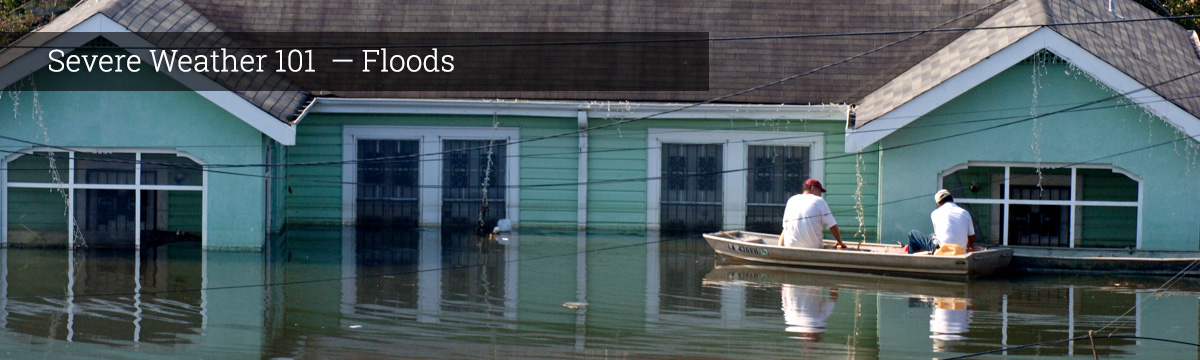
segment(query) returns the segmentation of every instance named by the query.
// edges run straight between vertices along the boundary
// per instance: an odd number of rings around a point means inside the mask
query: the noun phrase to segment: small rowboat
[[[776,246],[778,235],[743,231],[723,231],[704,235],[705,239],[717,254],[718,260],[724,263],[743,263],[776,265],[875,273],[920,278],[963,280],[994,274],[1008,267],[1014,252],[1010,249],[990,249],[952,256],[921,254],[905,254],[898,245],[872,244],[849,245],[849,250],[834,250],[835,241],[825,239],[823,249],[814,249]]]

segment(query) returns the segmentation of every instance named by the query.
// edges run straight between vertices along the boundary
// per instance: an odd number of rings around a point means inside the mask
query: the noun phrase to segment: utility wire
[[[1015,25],[944,28],[948,23],[933,28],[879,31],[867,31],[803,34],[764,35],[696,38],[636,40],[524,42],[455,44],[447,43],[409,44],[366,44],[344,45],[303,45],[303,49],[357,49],[373,47],[402,48],[427,48],[436,47],[440,48],[515,47],[535,46],[540,47],[624,44],[648,44],[700,42],[722,42],[797,39],[845,37],[861,37],[931,33],[984,31],[1044,27],[1059,27],[1080,26],[1197,19],[1200,15],[1179,15],[1147,18],[1085,21],[1042,24],[1019,24]],[[161,49],[213,49],[222,47],[215,46],[156,46],[122,47],[126,49],[156,50]],[[10,45],[2,48],[27,49],[64,49],[87,48],[87,46],[67,47],[40,45]],[[282,47],[297,47],[293,45],[286,46],[238,46],[237,49],[278,49]],[[954,19],[954,22],[979,11],[977,10]],[[986,8],[1009,0],[1002,0]]]
[[[793,127],[807,127],[806,121],[822,122],[822,120],[806,120],[802,118],[750,119],[731,117],[723,120],[737,121],[744,124],[735,126],[724,126],[720,128],[681,128],[659,129],[660,133],[672,134],[709,132],[717,130],[758,130],[774,128],[776,132],[796,132]],[[949,118],[982,113],[1000,113],[1017,110],[1028,109],[1028,107],[1011,107],[980,110],[945,112],[920,116],[927,119]],[[632,151],[650,148],[625,148],[549,153],[506,155],[507,158],[545,157],[574,155],[582,153],[599,153],[617,151]],[[1166,102],[1200,97],[1199,93],[1191,93],[1190,96],[1179,96],[1154,100],[1141,100],[1134,104],[1117,104],[1094,108],[1083,109],[1079,111],[1100,110]],[[907,125],[903,128],[914,128],[950,126],[960,124],[1018,118],[1026,115],[1017,115],[937,124]],[[235,145],[182,144],[172,146],[178,148],[262,148],[262,144]],[[262,167],[283,166],[292,166],[288,163],[276,164],[260,163],[262,164],[205,164],[212,167],[231,166],[258,166]],[[613,133],[588,134],[590,139],[611,138],[622,138],[627,135]],[[1045,104],[1038,107],[1051,108],[1078,104],[1078,102],[1068,103]],[[880,128],[882,129],[860,130],[859,132],[889,131],[903,129],[901,128]],[[350,143],[325,143],[320,146],[346,146]],[[0,146],[0,148],[26,149],[27,146]],[[382,161],[377,158],[364,158],[356,161]],[[25,141],[14,138],[0,136],[2,138],[20,142]],[[897,118],[916,119],[916,115]],[[845,134],[841,132],[828,132],[829,135]],[[592,118],[596,120],[605,120],[610,118]],[[433,161],[430,159],[421,159],[418,161]],[[152,162],[142,162],[142,164],[155,164]],[[747,105],[751,106],[770,106],[768,105]],[[1140,98],[1128,97],[1132,100]]]
[[[15,297],[9,299],[46,298],[72,298],[87,297],[128,296],[139,294],[147,295],[155,294],[198,291],[203,290],[219,290],[292,285],[376,277],[402,275],[430,271],[452,270],[486,265],[486,263],[452,267],[421,270],[347,277],[308,280],[262,284],[240,285],[186,289],[167,290],[135,293],[126,292],[116,293],[81,294],[67,295],[46,295]],[[527,258],[520,261],[536,260],[568,256],[576,256],[581,253],[589,253],[640,246],[647,244],[681,240],[695,238],[695,236],[686,236],[661,239],[642,243],[630,244],[568,253]],[[1183,138],[1147,146],[1071,164],[1066,164],[1058,168],[1064,168],[1131,153],[1169,144],[1187,139]],[[921,194],[921,195],[869,206],[875,207],[932,196],[932,194]],[[517,261],[520,259],[505,260],[505,263]],[[1116,337],[1110,335],[1105,337]],[[1055,340],[1060,342],[1065,340]]]
[[[603,129],[680,111],[748,93],[773,86],[815,73],[822,70],[845,63],[854,59],[871,54],[914,38],[925,32],[918,32],[907,37],[859,54],[798,74],[787,77],[768,83],[724,95],[698,103],[688,105],[678,108],[659,112],[638,118],[616,121],[611,123],[563,133],[549,135],[541,137],[508,141],[502,144],[490,145],[473,148],[459,149],[455,151],[479,150],[493,146],[504,146],[526,142],[537,141],[577,134],[585,131]],[[967,13],[946,22],[937,27],[940,27],[1000,4],[1007,0],[1000,0],[992,4]],[[342,182],[317,180],[294,179],[292,180],[326,183],[340,183]],[[426,156],[446,154],[450,151],[444,151],[433,153],[419,154],[414,156]],[[24,142],[28,141],[18,140]]]
[[[130,160],[122,158],[101,159],[92,158],[87,161],[122,163],[139,163],[145,165],[153,165],[171,168],[206,171],[224,174],[292,181],[349,185],[365,185],[388,186],[391,184],[382,184],[346,181],[313,179],[282,176],[239,173],[212,169],[208,165],[196,166],[159,162]],[[1085,108],[1089,106],[1111,100],[1120,95],[1115,95],[1107,98],[1086,102],[1061,110],[1033,116],[1017,116],[983,119],[952,123],[926,125],[930,126],[944,126],[1018,118],[1017,120],[978,130],[970,131],[922,141],[917,143],[926,143],[1015,124],[1062,113],[1101,110],[1113,107],[1126,107],[1135,105],[1120,104],[1098,108]],[[662,180],[664,176],[646,176],[648,177],[540,184],[504,185],[503,188],[535,188],[558,187]],[[868,154],[906,147],[913,144],[902,144],[896,146],[865,151],[857,153],[848,153],[833,155],[822,158],[797,160],[792,162],[783,162],[784,166],[797,164],[804,165],[810,162],[823,162],[863,154]],[[777,164],[770,164],[743,168],[727,169],[670,176],[675,177],[691,177],[708,176],[736,172],[744,172],[773,167]],[[418,155],[406,155],[385,158],[389,160],[362,160],[356,162],[361,163],[418,161],[410,158]],[[31,154],[26,151],[18,151],[0,150],[0,152],[14,154],[18,153],[35,156],[53,158],[61,160],[69,160],[69,156],[42,154],[36,151]],[[57,149],[63,151],[75,151],[69,148],[28,141],[1,135],[0,138],[22,142],[37,146]],[[825,134],[785,136],[758,141],[771,141],[828,136]],[[626,149],[606,149],[597,151],[627,151],[657,149],[661,147],[647,147]],[[351,163],[356,161],[326,162],[318,165],[339,165]],[[416,188],[444,188],[440,185],[417,185]],[[1187,139],[1183,138],[1158,144],[1159,145],[1174,143]],[[43,170],[14,168],[8,170]],[[319,164],[309,163],[301,166],[314,166]],[[229,166],[232,168],[249,166]],[[875,131],[885,131],[880,128]]]
[[[340,165],[358,163],[384,163],[418,161],[436,161],[431,154],[410,154],[338,161],[269,164],[264,163],[252,164],[207,164],[194,166],[168,162],[140,161],[127,159],[104,154],[96,154],[106,159],[92,158],[88,161],[120,163],[130,163],[178,168],[201,168],[206,169],[219,168],[260,167],[296,167],[330,165]],[[1012,119],[1031,120],[1026,114],[952,122],[948,123],[920,124],[910,124],[903,127],[860,130],[854,133],[864,133],[953,126]],[[1046,105],[1052,107],[1070,105],[1074,106],[1045,114],[1043,116],[1089,111],[1138,106],[1138,104],[1120,103],[1096,107],[1091,106],[1111,100],[1121,100],[1120,94],[1082,103]],[[596,153],[631,151],[638,151],[661,148],[662,147],[646,147],[606,149],[582,151],[575,150],[567,152],[514,155],[505,155],[506,158],[527,158],[565,156]],[[748,143],[798,139],[844,134],[846,132],[824,132],[819,134],[791,135],[747,141]],[[52,148],[64,151],[77,151],[69,147],[52,145],[30,141],[0,134],[0,138],[40,147]],[[717,131],[712,129],[671,129],[668,133],[704,132]],[[1151,101],[1159,102],[1200,97],[1200,94],[1193,93],[1178,97]],[[491,146],[444,151],[444,153],[456,153],[491,148]],[[1001,112],[1014,109],[995,109],[984,112],[957,112],[952,115],[976,114],[990,112]],[[763,128],[762,124],[749,126],[724,128],[718,130],[728,130]],[[1132,93],[1163,84],[1161,83],[1129,92]],[[292,180],[303,181],[307,180],[302,178],[288,178]],[[22,151],[10,151],[7,153],[17,153]],[[951,114],[943,114],[939,116],[948,116]],[[344,143],[334,145],[345,146]]]

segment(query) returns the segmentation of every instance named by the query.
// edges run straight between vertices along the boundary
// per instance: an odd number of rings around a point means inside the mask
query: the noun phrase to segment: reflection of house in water
[[[73,252],[38,250],[4,251],[3,272],[0,282],[3,297],[0,301],[0,323],[4,330],[31,336],[70,341],[107,344],[130,342],[181,345],[197,342],[206,322],[204,292],[195,290],[203,287],[199,243],[186,246],[159,247],[135,251],[78,250]]]
[[[468,231],[432,231],[375,229],[358,228],[354,232],[353,248],[345,250],[355,255],[343,258],[343,268],[355,271],[344,276],[357,277],[356,281],[343,281],[343,294],[355,294],[353,298],[343,298],[343,304],[373,304],[387,306],[361,308],[356,306],[342,307],[351,320],[360,311],[367,313],[386,311],[400,318],[409,318],[423,322],[443,322],[443,315],[454,321],[478,321],[478,315],[497,321],[490,326],[515,327],[510,321],[516,319],[517,280],[516,261],[518,241],[514,238],[504,244],[481,240]],[[390,288],[406,290],[393,292],[379,290]]]
[[[368,326],[373,329],[394,329],[401,334],[410,322],[467,324],[515,329],[518,303],[517,234],[506,235],[503,242],[481,240],[469,231],[448,231],[382,228],[345,228],[340,234],[313,232],[309,236],[325,239],[331,236],[342,236],[341,251],[331,252],[327,246],[308,247],[302,232],[288,238],[280,264],[272,264],[275,282],[305,281],[316,278],[342,280],[272,288],[272,308],[289,310],[272,312],[267,336],[280,351],[290,351],[323,337],[313,329],[290,327],[285,324],[299,324],[336,329],[356,325]],[[323,271],[340,263],[341,274],[330,274]],[[336,309],[340,316],[330,317],[329,309]]]

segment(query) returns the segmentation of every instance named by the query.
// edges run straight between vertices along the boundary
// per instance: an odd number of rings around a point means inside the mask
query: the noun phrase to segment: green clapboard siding
[[[343,126],[457,126],[481,128],[502,127],[519,127],[521,139],[530,139],[569,132],[575,129],[575,118],[550,118],[503,116],[403,115],[346,115],[314,114],[306,118],[304,125],[298,127],[297,144],[287,150],[287,164],[342,161]],[[519,144],[520,154],[520,222],[523,227],[575,228],[577,189],[577,137],[565,136]],[[341,223],[342,199],[342,164],[289,166],[289,178],[285,212],[289,225],[332,225]]]
[[[878,157],[873,151],[862,156],[861,164],[856,164],[859,159],[853,154],[845,154],[843,123],[834,121],[793,121],[785,127],[742,120],[653,119],[645,120],[590,132],[589,151],[588,226],[592,228],[636,229],[645,227],[647,206],[645,177],[658,174],[647,174],[647,145],[648,129],[714,130],[820,132],[825,134],[825,158],[815,160],[825,162],[825,186],[830,191],[825,197],[835,215],[844,238],[859,232],[863,240],[876,241],[877,216],[874,211],[877,201]],[[594,119],[588,125],[595,127],[611,123],[609,119]],[[862,176],[861,197],[855,197]],[[860,203],[862,222],[858,219]]]
[[[287,149],[288,175],[286,210],[288,224],[297,225],[340,224],[342,208],[342,164],[303,166],[298,164],[327,161],[339,162],[342,158],[342,127],[349,125],[391,126],[519,127],[521,138],[529,141],[520,144],[520,223],[523,228],[576,228],[577,217],[578,135],[554,136],[575,131],[575,119],[501,116],[413,115],[313,114],[298,128],[297,145]],[[759,125],[752,121],[706,120],[654,119],[589,131],[588,153],[587,222],[591,229],[633,231],[644,230],[646,224],[647,128],[674,128],[684,131],[733,130],[792,131],[820,132],[825,134],[825,161],[825,182],[830,192],[827,197],[845,235],[860,232],[863,238],[874,241],[877,221],[873,210],[877,202],[878,156],[872,153],[863,156],[859,165],[857,156],[843,153],[843,123],[834,121],[793,121],[786,127]],[[592,119],[588,125],[597,126],[612,123],[607,119]],[[854,196],[862,177],[861,198]],[[862,208],[861,223],[856,208]]]

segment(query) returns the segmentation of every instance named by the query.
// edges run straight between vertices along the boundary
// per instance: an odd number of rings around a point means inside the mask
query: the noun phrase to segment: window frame
[[[515,228],[519,223],[519,210],[520,145],[512,142],[520,140],[519,127],[447,127],[344,125],[343,129],[342,222],[344,226],[354,226],[356,221],[357,197],[356,193],[358,140],[419,140],[418,154],[431,154],[420,158],[418,168],[418,204],[420,215],[418,227],[441,227],[442,190],[442,164],[443,140],[503,140],[508,142],[507,148],[506,181],[508,187],[505,191],[506,215]]]
[[[1004,168],[1001,199],[955,199],[956,203],[971,204],[1002,205],[1004,215],[1001,221],[1002,230],[1001,235],[1002,245],[1008,246],[1009,232],[1010,205],[1038,205],[1069,206],[1069,248],[1075,248],[1079,229],[1078,208],[1082,206],[1117,207],[1137,207],[1135,248],[1142,248],[1144,185],[1144,180],[1130,171],[1108,164],[1027,163],[1021,162],[969,162],[956,165],[939,173],[937,183],[939,189],[944,188],[944,178],[956,172],[972,167],[999,167]],[[1054,168],[1058,169],[1065,168],[1070,169],[1069,181],[1070,191],[1070,199],[1066,201],[1060,200],[1017,200],[1011,199],[1013,183],[1009,180],[1012,176],[1012,168],[1039,168],[1046,169]],[[1080,187],[1076,187],[1079,183],[1078,173],[1079,169],[1093,169],[1108,170],[1128,177],[1137,183],[1137,201],[1109,201],[1079,200]]]
[[[745,171],[730,171],[738,169],[748,169],[748,145],[789,146],[806,146],[810,148],[809,155],[810,177],[824,181],[824,161],[819,161],[825,157],[825,132],[753,131],[687,129],[675,128],[648,128],[647,133],[647,179],[646,183],[647,197],[647,220],[646,225],[648,230],[661,230],[661,206],[662,143],[685,144],[722,144],[722,164],[723,202],[722,210],[723,228],[745,228],[747,208],[747,175]]]
[[[135,195],[134,218],[136,226],[134,244],[136,248],[141,248],[141,190],[191,191],[200,191],[202,204],[201,217],[201,234],[202,246],[207,247],[208,233],[208,213],[209,205],[207,192],[209,171],[201,171],[201,185],[150,185],[142,184],[142,154],[171,154],[191,160],[202,167],[207,164],[191,154],[171,149],[138,148],[73,147],[69,148],[33,147],[14,152],[3,159],[3,166],[0,172],[0,229],[0,244],[8,245],[8,188],[19,188],[62,189],[68,193],[67,216],[68,247],[75,247],[75,190],[133,190]],[[78,152],[101,154],[130,153],[135,154],[134,184],[100,184],[76,183],[75,154]],[[50,183],[8,182],[8,167],[11,162],[23,156],[35,156],[34,152],[44,152],[67,153],[66,170],[58,170],[67,173],[62,184]]]

